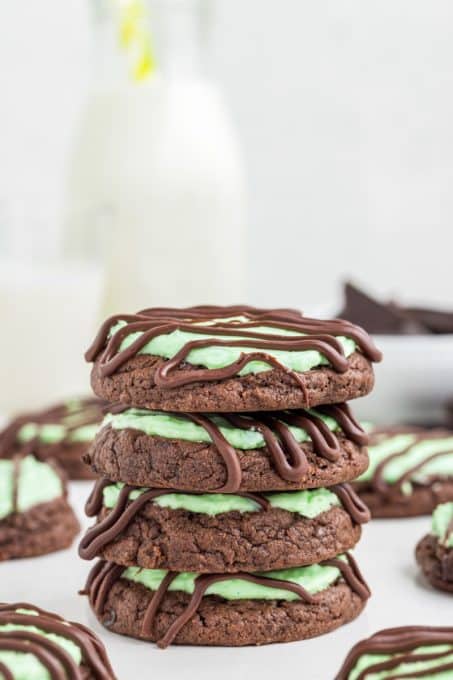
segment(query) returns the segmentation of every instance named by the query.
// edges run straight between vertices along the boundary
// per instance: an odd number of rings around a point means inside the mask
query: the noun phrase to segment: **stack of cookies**
[[[369,512],[347,483],[367,469],[367,437],[344,401],[368,394],[374,383],[372,363],[382,358],[366,333],[347,321],[316,321],[290,309],[267,310],[244,307],[202,307],[183,309],[150,309],[134,314],[115,316],[105,321],[86,357],[93,362],[92,385],[96,394],[112,404],[86,458],[99,478],[87,504],[87,514],[98,518],[81,542],[79,555],[86,559],[100,558],[92,570],[84,590],[99,621],[113,631],[154,642],[163,648],[172,643],[210,645],[245,645],[298,640],[325,633],[355,618],[363,608],[370,592],[349,552],[360,538],[361,524],[369,519]]]

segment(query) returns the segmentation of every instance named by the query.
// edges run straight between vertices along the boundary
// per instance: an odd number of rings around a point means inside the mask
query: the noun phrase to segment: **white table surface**
[[[353,623],[322,637],[297,643],[265,646],[258,648],[195,648],[174,646],[162,652],[153,645],[109,633],[99,625],[91,613],[86,599],[76,594],[84,582],[91,564],[78,559],[76,548],[40,558],[7,562],[0,565],[1,600],[30,602],[92,627],[105,643],[119,680],[153,679],[164,680],[178,680],[183,677],[201,680],[268,680],[281,678],[308,680],[332,680],[349,648],[358,640],[384,627],[412,624],[453,625],[453,599],[448,595],[433,590],[423,582],[414,559],[414,547],[419,538],[428,532],[430,521],[428,517],[404,520],[375,520],[364,528],[362,540],[354,553],[373,591],[365,612]],[[83,506],[92,483],[77,482],[71,484],[71,497],[80,519],[86,525],[90,523],[83,516]]]

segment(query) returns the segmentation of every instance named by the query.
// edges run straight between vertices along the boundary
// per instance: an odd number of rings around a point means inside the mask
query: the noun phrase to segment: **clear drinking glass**
[[[25,187],[17,196],[8,196],[7,207],[0,218],[0,315],[2,322],[0,365],[0,382],[4,387],[0,393],[0,414],[4,415],[33,408],[40,408],[55,400],[87,392],[88,372],[82,354],[89,343],[97,325],[102,287],[102,267],[93,250],[89,256],[75,258],[64,255],[62,249],[63,221],[52,196],[43,197]]]

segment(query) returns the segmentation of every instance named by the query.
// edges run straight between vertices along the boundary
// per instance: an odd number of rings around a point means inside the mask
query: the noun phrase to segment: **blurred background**
[[[3,330],[0,380],[10,388],[0,396],[0,411],[39,405],[45,399],[86,390],[88,374],[80,358],[103,315],[152,305],[247,301],[252,304],[298,306],[310,312],[333,314],[341,307],[341,282],[351,278],[379,296],[409,303],[452,307],[451,268],[453,197],[453,44],[451,40],[453,4],[447,0],[336,0],[263,2],[250,0],[42,0],[38,3],[3,3],[1,10],[0,72],[2,96],[0,111],[0,310]],[[431,349],[416,350],[417,363]]]

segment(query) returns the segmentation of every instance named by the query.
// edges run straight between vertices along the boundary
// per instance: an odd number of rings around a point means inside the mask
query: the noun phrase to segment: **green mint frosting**
[[[173,510],[180,509],[195,513],[206,514],[212,516],[233,511],[246,512],[255,512],[260,509],[259,505],[251,499],[232,494],[197,494],[169,493],[155,498],[153,502],[162,507],[169,508]],[[263,494],[273,507],[282,509],[299,514],[307,518],[313,518],[335,506],[341,505],[338,497],[328,489],[321,488],[312,490],[295,491],[288,493]],[[123,483],[117,483],[104,488],[104,505],[108,508],[112,508],[116,505]],[[134,500],[144,493],[148,489],[143,488],[132,491],[129,495],[129,499]]]
[[[411,650],[411,654],[418,655],[442,654],[450,651],[450,654],[435,659],[424,661],[409,661],[395,666],[390,669],[366,675],[367,680],[384,680],[387,678],[407,678],[407,680],[417,677],[424,671],[432,671],[428,674],[422,676],[426,680],[453,680],[453,669],[436,671],[436,668],[453,662],[453,646],[449,645],[426,645]],[[398,656],[399,655],[377,654],[365,654],[360,657],[355,666],[348,675],[348,680],[357,680],[365,670],[371,666],[381,663]]]
[[[448,530],[453,521],[453,502],[446,502],[448,503],[443,503],[437,506],[432,515],[432,526],[431,531],[432,535],[436,536],[443,545],[448,548],[453,548],[453,531],[449,532]]]
[[[368,448],[370,464],[366,472],[359,477],[357,481],[366,481],[371,479],[378,465],[392,455],[407,450],[402,456],[397,457],[386,464],[383,471],[383,478],[388,484],[393,484],[397,481],[408,471],[425,460],[427,460],[426,464],[412,475],[411,481],[422,483],[433,476],[453,476],[453,437],[428,439],[417,442],[415,434],[397,434],[382,441]],[[409,481],[402,490],[406,493],[411,493],[412,487]],[[434,454],[445,453],[444,457],[440,456],[429,461],[427,459]]]
[[[0,660],[12,673],[15,680],[51,680],[51,676],[49,672],[36,656],[31,653],[8,651],[0,650]],[[35,626],[15,624],[0,625],[0,632],[27,631],[40,635],[58,645],[66,651],[78,666],[82,661],[82,653],[80,648],[69,639],[52,633],[48,633]],[[15,612],[39,616],[38,613],[32,610],[18,609]]]
[[[212,440],[208,432],[185,416],[134,408],[130,408],[119,414],[108,414],[104,419],[102,426],[109,425],[113,428],[121,430],[129,428],[139,430],[150,436],[158,436],[163,438],[180,439],[186,441],[211,443]],[[228,442],[235,448],[243,450],[250,450],[265,447],[265,441],[263,435],[258,430],[235,428],[220,416],[210,416],[211,420],[217,424],[221,432]],[[339,431],[339,426],[334,419],[314,410],[309,411],[324,422],[331,431]],[[292,426],[288,427],[297,441],[301,443],[311,439],[305,430]]]
[[[37,437],[44,444],[53,444],[58,443],[66,439],[71,442],[89,442],[93,440],[99,428],[99,424],[93,424],[82,426],[73,430],[68,431],[66,426],[62,424],[47,424],[27,423],[18,431],[18,439],[20,443],[25,443]]]
[[[206,595],[216,595],[228,600],[248,599],[296,601],[300,599],[296,593],[246,581],[233,577],[230,579],[212,584],[206,591]],[[258,575],[282,580],[299,584],[311,594],[315,594],[327,588],[335,582],[340,575],[340,571],[335,567],[315,564],[309,566],[266,572],[260,572]],[[167,573],[165,570],[142,569],[137,567],[129,567],[122,574],[122,578],[142,584],[151,591],[156,591]],[[191,595],[194,590],[194,584],[197,574],[188,572],[182,572],[174,579],[169,587],[169,591],[180,591]]]
[[[232,364],[243,354],[253,353],[260,350],[253,347],[253,339],[242,337],[240,333],[236,336],[225,336],[217,335],[212,338],[234,341],[244,339],[244,346],[238,347],[208,346],[191,350],[187,356],[186,361],[194,365],[201,366],[211,369],[218,369]],[[140,350],[140,354],[149,354],[166,358],[171,358],[190,341],[207,338],[206,334],[176,330],[170,333],[157,336],[151,340]],[[288,368],[300,372],[304,372],[321,365],[328,365],[327,359],[319,352],[315,350],[294,351],[276,350],[271,349],[265,351]],[[269,370],[270,365],[263,361],[253,361],[246,365],[239,374],[243,375]],[[258,327],[253,330],[259,333],[293,336],[302,334],[292,330],[279,329],[268,327]],[[342,336],[336,338],[342,346],[346,357],[352,354],[356,348],[356,344],[352,339]],[[135,332],[126,336],[120,346],[120,350],[127,349],[143,332]],[[110,334],[113,335],[127,323],[123,321],[119,321],[111,330]]]
[[[73,443],[84,442],[91,442],[96,435],[99,429],[99,423],[95,424],[88,424],[77,428],[68,433],[68,440]]]
[[[36,460],[33,455],[29,455],[20,461],[18,480],[17,507],[19,512],[24,512],[34,506],[44,502],[48,502],[63,495],[63,487],[61,479],[55,471],[49,464]],[[13,462],[9,460],[0,460],[0,520],[13,513]]]

